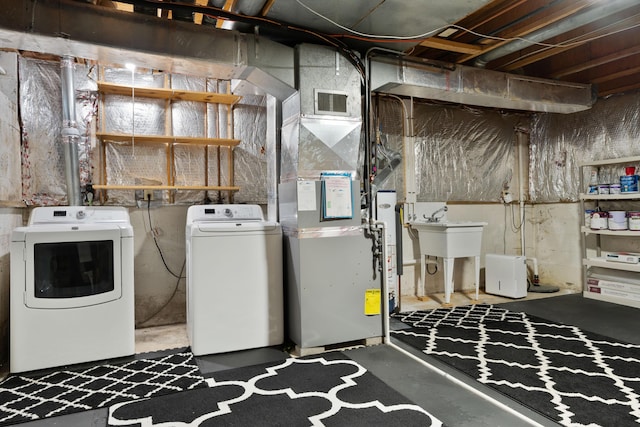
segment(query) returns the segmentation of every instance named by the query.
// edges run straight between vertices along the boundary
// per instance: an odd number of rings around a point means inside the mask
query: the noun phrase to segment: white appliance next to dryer
[[[20,372],[133,355],[135,350],[134,319],[134,257],[133,234],[127,209],[120,207],[61,206],[35,208],[32,212],[27,226],[14,229],[11,238],[10,261],[10,372]]]
[[[282,344],[284,340],[282,257],[282,235],[279,223],[265,221],[260,206],[252,205],[229,204],[225,205],[202,205],[192,206],[188,209],[186,226],[187,282],[187,330],[192,352],[196,355],[213,354]]]

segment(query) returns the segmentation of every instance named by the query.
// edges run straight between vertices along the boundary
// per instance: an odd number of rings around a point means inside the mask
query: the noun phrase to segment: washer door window
[[[120,235],[118,231],[102,231],[67,233],[64,237],[74,240],[63,240],[58,232],[57,239],[52,237],[50,232],[36,235],[30,233],[27,238],[26,255],[26,306],[34,308],[72,308],[99,304],[120,298],[121,294]]]

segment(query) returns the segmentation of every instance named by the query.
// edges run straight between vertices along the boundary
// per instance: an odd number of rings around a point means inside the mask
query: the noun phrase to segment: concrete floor
[[[445,425],[461,427],[489,427],[504,426],[513,427],[533,425],[544,426],[558,425],[543,417],[453,370],[445,365],[399,342],[393,340],[388,344],[346,350],[346,354],[361,364],[392,387],[439,418]],[[631,308],[582,298],[582,294],[564,291],[551,294],[530,293],[525,299],[517,300],[481,294],[479,302],[495,304],[516,311],[522,311],[549,319],[573,324],[584,329],[632,342],[640,342],[640,333],[625,326],[630,324],[630,319],[637,319],[638,309]],[[280,349],[266,348],[220,355],[213,355],[196,358],[203,373],[260,363],[269,360],[282,358],[286,356]],[[143,329],[136,331],[136,351],[142,353],[188,346],[185,324]],[[107,408],[27,423],[22,425],[39,427],[52,426],[106,426]],[[402,311],[440,307],[440,295],[435,295],[424,301],[408,297],[402,299]],[[473,296],[456,292],[452,297],[453,305],[473,303]]]

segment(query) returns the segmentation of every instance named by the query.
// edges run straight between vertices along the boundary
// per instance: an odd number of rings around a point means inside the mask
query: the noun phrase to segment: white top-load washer
[[[192,206],[188,209],[186,226],[187,282],[187,330],[192,352],[196,355],[213,354],[282,344],[284,340],[282,258],[282,233],[279,223],[265,221],[259,205],[222,204]]]
[[[135,350],[134,297],[134,257],[133,234],[127,209],[120,207],[104,207],[63,206],[34,208],[27,226],[15,228],[12,232],[10,254],[10,372],[20,372],[133,355]]]

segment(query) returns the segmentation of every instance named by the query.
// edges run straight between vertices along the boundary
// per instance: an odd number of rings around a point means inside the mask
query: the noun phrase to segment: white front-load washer
[[[10,372],[21,372],[133,355],[135,351],[134,296],[134,257],[133,234],[127,209],[120,207],[59,206],[33,208],[27,226],[14,228],[11,237],[10,264]]]
[[[192,206],[188,209],[186,226],[187,284],[187,331],[192,352],[197,356],[278,345],[284,342],[282,239],[281,227],[278,223],[266,221],[259,205],[228,204],[224,205],[202,205]]]

